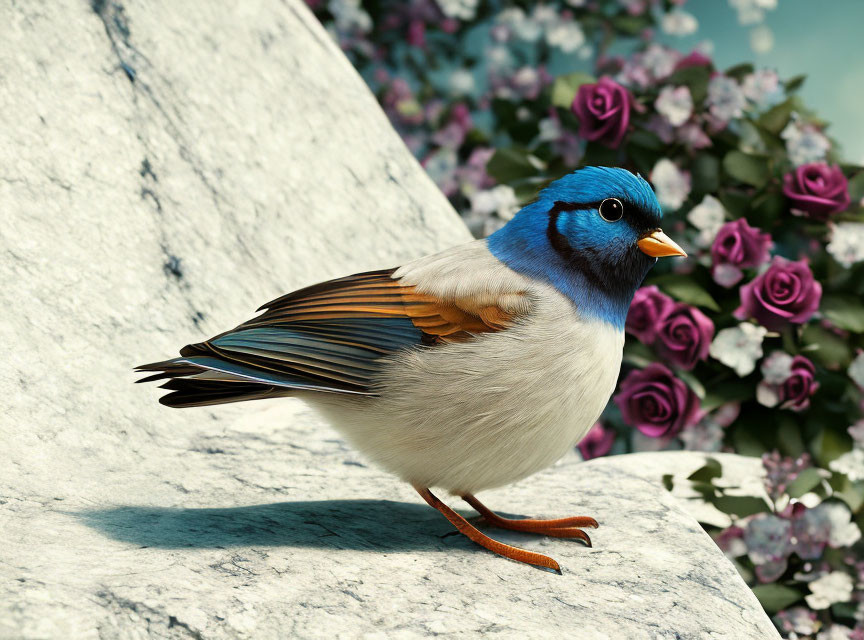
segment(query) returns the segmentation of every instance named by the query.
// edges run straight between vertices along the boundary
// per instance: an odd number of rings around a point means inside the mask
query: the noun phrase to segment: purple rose
[[[627,89],[607,77],[603,77],[595,84],[584,84],[580,86],[570,109],[580,120],[579,136],[590,141],[595,141],[612,148],[616,148],[620,145],[629,124],[633,98]]]
[[[794,262],[775,255],[769,268],[749,283],[740,288],[741,305],[735,312],[735,317],[739,319],[753,318],[768,329],[777,330],[789,323],[801,324],[807,321],[818,309],[822,291],[821,284],[815,280],[809,267],[804,260]]]
[[[781,408],[788,408],[798,411],[806,409],[810,403],[810,398],[820,386],[815,380],[815,367],[809,359],[799,355],[793,358],[790,375],[782,384],[779,390],[780,404]]]
[[[810,217],[822,221],[827,220],[830,214],[845,210],[850,205],[850,198],[848,190],[848,181],[838,166],[829,166],[824,163],[811,163],[799,167],[784,176],[784,184],[783,191],[794,209],[804,212]]]
[[[700,417],[700,403],[694,392],[683,382],[674,376],[668,368],[658,363],[653,363],[644,369],[631,371],[621,383],[619,393],[613,398],[621,411],[624,421],[650,437],[674,436],[686,427],[696,423]]]
[[[630,306],[626,321],[625,330],[636,337],[640,341],[646,344],[651,344],[656,339],[661,320],[673,307],[675,303],[671,298],[660,292],[656,285],[642,287],[636,291]]]
[[[683,303],[675,303],[672,309],[662,318],[659,330],[657,334],[657,351],[673,364],[684,369],[689,370],[693,368],[698,360],[703,360],[707,358],[710,346],[714,333],[714,324],[709,318],[696,308]]]
[[[811,361],[801,355],[793,357],[783,352],[774,352],[764,360],[761,368],[764,378],[757,387],[757,400],[762,404],[769,407],[778,406],[795,411],[802,411],[809,407],[811,397],[820,386],[815,380],[815,368]]]
[[[585,461],[594,458],[606,455],[611,449],[616,437],[614,430],[606,428],[598,421],[588,432],[584,438],[579,442],[578,447]]]
[[[724,224],[716,235],[711,247],[712,265],[712,275],[716,283],[728,288],[739,282],[743,276],[742,268],[758,267],[769,259],[769,252],[772,242],[770,234],[762,232],[755,228],[750,226],[744,218]]]

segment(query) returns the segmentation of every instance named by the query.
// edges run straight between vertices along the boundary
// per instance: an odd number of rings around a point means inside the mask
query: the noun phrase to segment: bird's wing
[[[380,359],[404,348],[469,340],[479,334],[503,330],[515,323],[525,305],[520,291],[492,293],[485,291],[466,296],[423,293],[417,285],[404,283],[393,269],[363,273],[318,284],[287,294],[263,306],[264,313],[210,340],[182,348],[180,358],[138,367],[140,371],[158,371],[142,381],[169,378],[163,386],[174,391],[160,401],[173,406],[192,406],[278,395],[288,388],[371,395]]]

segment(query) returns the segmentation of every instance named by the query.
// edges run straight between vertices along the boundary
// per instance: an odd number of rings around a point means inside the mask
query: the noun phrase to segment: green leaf
[[[710,79],[711,71],[708,67],[702,66],[695,66],[681,69],[675,72],[666,79],[665,83],[671,85],[676,86],[680,85],[687,86],[691,93],[694,103],[698,104],[706,98],[708,84]]]
[[[734,450],[740,455],[758,457],[765,453],[766,449],[765,445],[748,429],[739,427],[734,431],[733,436]]]
[[[768,192],[760,195],[753,199],[752,204],[752,213],[748,217],[748,221],[752,224],[764,228],[770,227],[774,222],[786,209],[786,198],[782,193],[776,192]]]
[[[733,150],[726,154],[723,160],[723,168],[730,176],[746,184],[759,188],[763,187],[767,182],[770,176],[767,158]]]
[[[822,364],[830,368],[847,367],[852,360],[852,351],[848,341],[825,329],[818,325],[809,324],[804,327],[801,336],[801,341],[806,351]]]
[[[685,382],[697,396],[701,400],[705,397],[706,393],[705,387],[692,372],[684,370],[679,370],[676,375]]]
[[[799,498],[820,484],[822,477],[819,469],[811,467],[804,470],[799,474],[793,482],[788,485],[786,492],[791,498]]]
[[[709,483],[714,479],[722,476],[722,466],[716,459],[708,457],[706,461],[705,465],[698,469],[688,476],[688,480],[695,482],[704,482]]]
[[[673,474],[664,474],[662,477],[662,483],[664,487],[668,492],[673,490]]]
[[[640,146],[652,150],[658,151],[664,149],[664,144],[657,135],[649,131],[642,129],[637,129],[629,135],[628,142],[631,144]]]
[[[849,507],[853,514],[857,513],[864,505],[864,482],[852,482],[844,475],[835,473],[832,483],[833,484],[835,478],[840,478],[840,488],[834,490],[834,496],[844,501]]]
[[[736,496],[722,495],[712,501],[715,507],[724,513],[736,515],[737,517],[741,518],[758,513],[767,512],[770,510],[768,505],[763,498],[752,496]]]
[[[816,459],[823,467],[827,468],[830,462],[851,450],[852,446],[851,437],[827,427],[823,427],[819,434],[815,437],[811,444],[811,449]]]
[[[725,71],[724,75],[731,77],[740,82],[746,76],[754,72],[754,65],[750,63],[742,63],[729,68]]]
[[[538,168],[535,164],[539,161],[532,160],[530,155],[526,152],[511,148],[497,149],[485,168],[491,177],[502,183],[507,183],[537,175]]]
[[[792,113],[794,111],[798,101],[793,97],[786,100],[776,105],[760,116],[757,122],[761,127],[774,134],[778,134],[785,128],[788,123]]]
[[[708,153],[702,153],[695,158],[692,165],[693,189],[699,193],[714,193],[718,190],[720,183],[720,164],[718,158]]]
[[[570,109],[580,86],[597,82],[594,77],[585,73],[572,73],[555,79],[552,89],[551,101],[554,106],[564,109]]]
[[[850,198],[852,202],[859,202],[864,196],[864,171],[860,171],[849,180],[848,186]]]
[[[701,404],[703,410],[710,411],[728,402],[740,402],[754,397],[754,389],[752,384],[737,378],[711,385],[710,386]]]
[[[793,93],[799,89],[804,83],[806,79],[806,74],[802,74],[793,77],[788,80],[784,82],[784,88],[787,94]]]
[[[797,457],[804,453],[807,449],[802,437],[798,421],[787,414],[780,413],[777,420],[778,424],[778,429],[776,435],[777,447],[782,454],[786,456]]]
[[[706,308],[715,311],[720,311],[720,307],[708,292],[693,280],[691,276],[680,274],[667,274],[652,280],[653,284],[656,284],[668,294],[674,298],[682,302]]]
[[[725,209],[731,213],[736,218],[745,217],[748,212],[751,199],[749,195],[737,190],[725,189],[719,193],[718,197]]]
[[[650,18],[645,15],[631,15],[626,13],[622,13],[612,18],[611,22],[614,29],[628,35],[634,36],[639,34],[645,29],[650,26]]]
[[[625,345],[623,357],[624,361],[639,368],[643,368],[655,361],[654,354],[648,346],[641,342],[629,339]]]
[[[822,298],[820,309],[824,316],[839,328],[858,333],[864,333],[864,303],[858,298],[852,296],[834,295],[828,295]]]
[[[763,607],[770,615],[788,607],[802,598],[802,593],[794,588],[775,583],[761,584],[752,587],[752,590]]]

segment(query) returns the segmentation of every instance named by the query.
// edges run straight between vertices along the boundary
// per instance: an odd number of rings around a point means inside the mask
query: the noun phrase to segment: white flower
[[[452,94],[459,96],[468,95],[472,94],[475,88],[475,80],[473,74],[467,69],[456,69],[450,74],[449,83],[449,87]]]
[[[672,73],[680,55],[677,51],[666,48],[656,43],[651,43],[641,55],[641,65],[648,69],[654,78],[664,78]]]
[[[478,0],[436,0],[441,10],[447,17],[460,19],[466,21],[475,18]]]
[[[829,468],[833,471],[846,475],[850,481],[855,482],[864,480],[864,449],[855,447],[850,451],[829,462]]]
[[[661,22],[661,27],[663,32],[671,35],[682,36],[690,35],[694,33],[698,30],[698,20],[691,14],[679,9],[675,9],[663,15]]]
[[[557,47],[566,53],[573,53],[585,43],[585,37],[581,28],[577,22],[570,21],[564,22],[562,21],[552,25],[547,29],[546,36],[546,40],[549,46]]]
[[[853,630],[844,625],[836,624],[831,624],[831,626],[824,630],[819,632],[816,636],[816,640],[848,640],[852,637],[851,635]]]
[[[489,215],[495,212],[502,220],[510,220],[519,209],[519,204],[514,191],[511,187],[504,185],[499,185],[491,189],[478,191],[471,195],[471,211],[476,214],[483,215]]]
[[[701,451],[720,451],[722,447],[722,443],[724,435],[723,427],[715,420],[711,416],[706,416],[698,423],[682,431],[679,435],[684,444],[684,450]]]
[[[780,403],[779,388],[791,375],[793,359],[791,355],[781,351],[774,351],[765,359],[760,368],[764,379],[757,385],[756,398],[759,403],[767,407],[774,407]]]
[[[835,603],[848,602],[851,598],[853,587],[853,580],[848,574],[841,571],[834,571],[809,583],[809,587],[812,593],[804,598],[811,609],[826,609]]]
[[[676,87],[666,86],[660,92],[655,102],[655,108],[662,115],[674,126],[680,126],[689,119],[692,114],[693,108],[693,101],[689,89],[685,86]]]
[[[726,211],[718,199],[709,194],[704,196],[703,200],[687,214],[687,220],[700,231],[697,242],[700,246],[707,247],[711,245],[715,237],[725,222]]]
[[[837,262],[848,268],[857,262],[864,260],[864,223],[844,222],[832,226],[831,233],[831,240],[827,246],[827,250]]]
[[[840,502],[827,502],[819,505],[816,509],[823,513],[830,524],[829,540],[828,541],[831,546],[835,548],[847,547],[851,546],[861,538],[861,532],[856,523],[851,520],[851,513],[847,506]]]
[[[787,353],[780,351],[774,351],[764,360],[760,368],[765,382],[772,384],[782,384],[792,375],[792,369],[793,357]]]
[[[586,4],[586,0],[566,0],[566,3],[574,7],[582,7]]]
[[[532,17],[543,29],[547,29],[559,23],[561,19],[555,7],[543,4],[539,4],[535,6]]]
[[[544,118],[538,122],[539,133],[538,140],[542,142],[550,142],[558,140],[561,136],[563,132],[560,122],[557,118]]]
[[[864,389],[864,350],[857,355],[848,368],[848,374],[852,379],[860,388]]]
[[[651,172],[651,180],[654,185],[658,200],[663,207],[673,211],[680,208],[690,193],[690,173],[682,172],[670,159],[662,158],[655,165]]]
[[[723,121],[728,121],[742,115],[746,102],[744,94],[736,81],[732,78],[721,75],[717,75],[709,80],[707,97],[711,114]]]
[[[504,46],[494,46],[486,49],[486,61],[490,71],[505,71],[513,66],[513,58],[508,48]]]
[[[739,24],[744,25],[757,24],[763,21],[765,12],[766,11],[775,9],[777,5],[777,0],[729,0],[729,4],[736,10],[738,18]]]
[[[864,448],[864,419],[861,419],[854,424],[848,427],[847,431],[854,441],[854,446],[861,448]]]
[[[735,370],[740,377],[748,375],[755,369],[756,361],[763,355],[762,344],[768,329],[749,323],[742,323],[735,327],[727,328],[718,332],[710,347],[709,353],[715,359]]]
[[[778,75],[775,71],[768,69],[762,69],[746,76],[743,81],[742,86],[742,91],[746,98],[762,109],[777,102],[782,96],[782,90],[780,84]]]
[[[328,4],[328,9],[333,16],[337,30],[341,32],[348,32],[357,31],[363,33],[371,32],[372,24],[372,20],[368,13],[365,12],[360,5],[360,0],[331,0]]]
[[[750,35],[750,48],[756,53],[766,53],[772,50],[774,45],[774,38],[772,30],[768,27],[764,25],[759,25],[751,30]]]
[[[501,24],[505,25],[519,39],[529,42],[536,41],[542,34],[543,30],[542,26],[537,20],[528,17],[522,9],[517,7],[513,7],[502,11],[498,14],[497,21]]]
[[[824,160],[830,147],[830,141],[814,126],[801,123],[796,113],[780,135],[786,142],[787,153],[790,159],[796,167],[805,164]]]

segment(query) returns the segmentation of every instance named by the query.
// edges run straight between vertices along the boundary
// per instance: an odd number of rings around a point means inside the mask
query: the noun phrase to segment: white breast
[[[581,319],[568,300],[550,287],[534,285],[535,309],[521,324],[506,331],[481,335],[471,341],[408,351],[391,360],[383,370],[380,398],[346,398],[322,393],[310,398],[357,449],[387,470],[412,483],[443,488],[455,494],[470,493],[514,482],[550,465],[570,450],[595,423],[615,388],[621,362],[624,334],[607,323]]]

